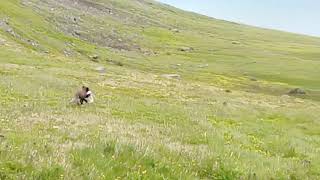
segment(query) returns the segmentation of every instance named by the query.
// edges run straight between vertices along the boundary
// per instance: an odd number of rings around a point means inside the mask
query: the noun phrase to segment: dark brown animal
[[[74,98],[71,102],[81,105],[85,102],[86,103],[88,103],[87,97],[88,99],[91,95],[91,92],[89,88],[85,86],[83,86],[81,90],[77,91]]]

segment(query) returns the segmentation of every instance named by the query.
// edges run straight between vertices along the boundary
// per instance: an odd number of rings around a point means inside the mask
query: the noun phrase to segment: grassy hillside
[[[320,179],[320,81],[319,77],[320,61],[320,38],[262,29],[214,19],[183,11],[149,0],[12,0],[0,2],[0,179],[191,179]],[[96,103],[79,107],[68,104],[75,90],[85,84],[92,88],[96,97]],[[287,95],[292,88],[302,88],[307,94]],[[98,72],[103,67],[107,73]]]

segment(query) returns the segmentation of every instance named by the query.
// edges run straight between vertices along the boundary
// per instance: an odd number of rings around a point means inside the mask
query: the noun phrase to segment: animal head
[[[85,98],[87,98],[91,96],[92,94],[92,93],[88,87],[84,86],[82,86],[82,91],[85,95]]]
[[[90,90],[88,87],[84,86],[82,86],[82,90],[86,92],[89,92]]]

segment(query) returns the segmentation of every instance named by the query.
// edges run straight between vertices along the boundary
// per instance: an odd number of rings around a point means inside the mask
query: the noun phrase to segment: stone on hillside
[[[0,38],[0,45],[5,45],[6,41],[6,40]]]
[[[290,96],[288,95],[282,95],[281,98],[286,99],[290,98]]]
[[[14,29],[9,28],[5,30],[7,31],[6,32],[10,34],[15,37],[16,35],[14,31],[12,30]]]
[[[290,90],[288,94],[293,95],[305,95],[306,93],[303,89],[297,88]]]
[[[242,44],[240,42],[236,41],[232,41],[232,44],[237,45]]]
[[[74,34],[78,36],[82,35],[81,34],[80,31],[74,31]]]
[[[72,51],[70,49],[66,49],[64,50],[63,51],[64,55],[67,57],[73,56],[71,55],[73,54]]]
[[[179,50],[183,52],[189,52],[195,50],[191,47],[180,47]]]
[[[202,64],[197,66],[200,68],[205,68],[209,66],[209,64]]]
[[[0,26],[3,27],[8,27],[9,23],[9,19],[8,18],[4,18],[6,19],[0,20]]]
[[[176,74],[163,74],[162,77],[169,79],[179,79],[182,77],[180,75]]]
[[[33,40],[28,39],[27,42],[29,44],[36,47],[37,45],[38,47],[38,43]]]
[[[259,81],[255,78],[250,78],[251,81]]]
[[[98,60],[99,58],[99,56],[97,55],[93,55],[89,57],[93,60]]]
[[[106,71],[105,67],[101,66],[97,67],[96,69],[99,73],[104,74],[106,73]]]
[[[305,167],[310,167],[311,163],[311,161],[309,160],[304,159],[303,161],[302,159],[302,165]]]
[[[175,28],[169,30],[173,31],[171,32],[179,33],[181,31],[179,29]]]
[[[296,103],[304,103],[304,101],[303,100],[299,98],[295,98],[294,101]]]

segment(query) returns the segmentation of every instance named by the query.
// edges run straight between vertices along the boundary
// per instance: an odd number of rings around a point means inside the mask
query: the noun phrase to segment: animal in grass
[[[75,103],[76,104],[81,105],[85,103],[93,103],[94,101],[93,96],[94,96],[90,89],[88,87],[84,86],[82,86],[81,90],[78,90],[75,94],[74,98],[71,101],[71,103]]]

